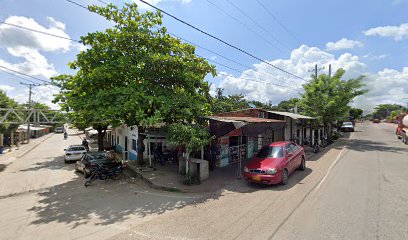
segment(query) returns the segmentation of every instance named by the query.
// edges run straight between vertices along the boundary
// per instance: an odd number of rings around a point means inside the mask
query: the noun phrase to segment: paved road
[[[72,144],[78,144],[82,141],[78,136],[72,135],[67,140],[63,140],[63,134],[54,134],[21,158],[20,149],[1,157],[0,162],[4,167],[0,172],[0,239],[105,239],[124,231],[132,226],[149,220],[168,211],[179,208],[201,199],[201,195],[191,195],[187,196],[174,193],[165,193],[153,190],[136,180],[132,184],[128,180],[114,181],[96,181],[89,188],[84,187],[83,175],[74,173],[74,164],[64,164],[63,157],[63,149]]]
[[[240,186],[229,189],[196,206],[187,206],[181,210],[174,211],[141,224],[112,238],[113,239],[314,239],[408,239],[408,147],[397,140],[394,134],[394,127],[384,124],[375,125],[367,123],[358,125],[357,130],[343,148],[340,141],[334,148],[327,152],[316,162],[308,162],[308,170],[304,172],[296,172],[290,179],[288,186],[262,187],[252,186],[248,189]]]
[[[82,175],[73,173],[73,165],[63,164],[62,151],[67,145],[80,142],[79,136],[71,136],[64,142],[62,135],[54,135],[20,158],[0,159],[8,164],[0,173],[0,239],[222,239],[407,239],[408,233],[408,174],[408,146],[396,140],[393,127],[385,124],[364,124],[357,127],[358,131],[351,135],[350,140],[343,139],[321,153],[319,161],[307,161],[308,170],[291,175],[287,186],[266,187],[237,181],[220,191],[210,194],[186,194],[163,192],[150,189],[141,182],[131,184],[126,181],[97,182],[89,188],[84,188]]]

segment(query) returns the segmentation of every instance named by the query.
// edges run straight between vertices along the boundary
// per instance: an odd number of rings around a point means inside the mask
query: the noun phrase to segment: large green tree
[[[0,90],[0,108],[14,108],[14,109],[18,108],[19,104],[13,99],[8,96],[7,95],[4,91]],[[14,124],[9,124],[4,123],[0,124],[0,133],[3,134],[7,132],[14,131],[17,129],[18,125]],[[9,115],[7,119],[7,121],[12,120],[16,120],[17,122],[17,118],[13,115]],[[3,114],[7,113],[6,112],[6,110],[0,112]]]
[[[349,111],[349,115],[354,119],[360,119],[362,117],[363,111],[362,109],[356,108],[351,108]]]
[[[317,117],[320,122],[326,125],[332,123],[337,120],[348,114],[349,107],[349,103],[357,96],[364,94],[367,91],[363,89],[364,85],[362,82],[364,76],[360,76],[356,78],[344,80],[342,78],[345,72],[343,69],[338,69],[332,78],[324,74],[317,77],[313,76],[312,80],[308,83],[304,85],[305,92],[304,92],[299,103],[305,113],[311,116]]]
[[[373,118],[380,119],[384,119],[391,114],[392,111],[403,111],[406,109],[402,106],[397,104],[380,104],[374,107]]]
[[[162,14],[158,12],[151,12],[139,13],[136,4],[126,4],[121,8],[111,4],[105,7],[95,6],[88,6],[89,10],[98,14],[113,22],[113,26],[103,31],[97,31],[80,38],[82,42],[90,48],[80,53],[75,61],[69,64],[70,68],[77,71],[75,75],[62,75],[53,79],[62,89],[55,101],[60,102],[64,109],[74,111],[74,116],[84,122],[96,127],[101,141],[108,124],[116,125],[123,124],[130,126],[137,125],[139,129],[139,144],[143,140],[145,128],[159,122],[170,123],[195,121],[199,116],[209,114],[209,85],[204,79],[209,72],[215,75],[215,68],[204,59],[196,56],[194,47],[170,36],[162,25]],[[138,156],[142,156],[140,147]],[[103,147],[99,140],[99,148]]]

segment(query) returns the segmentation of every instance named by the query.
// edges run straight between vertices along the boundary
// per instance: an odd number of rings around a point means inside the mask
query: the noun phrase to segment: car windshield
[[[107,158],[107,154],[105,153],[95,153],[97,154],[92,154],[91,157],[92,159],[97,160],[102,160]]]
[[[273,158],[282,158],[283,156],[283,147],[279,146],[264,146],[258,153],[256,156],[259,158],[264,158],[268,157]]]
[[[83,147],[77,146],[79,147],[72,147],[68,148],[68,151],[83,151],[86,149]]]
[[[343,125],[354,125],[350,122],[344,122]]]

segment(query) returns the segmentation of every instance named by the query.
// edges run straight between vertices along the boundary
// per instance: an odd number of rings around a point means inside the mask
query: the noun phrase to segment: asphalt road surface
[[[252,190],[237,188],[225,191],[216,199],[211,199],[197,206],[188,206],[178,211],[174,211],[137,226],[111,239],[286,239],[408,239],[408,146],[401,143],[394,134],[395,128],[387,124],[363,123],[358,126],[343,148],[340,143],[315,162],[308,162],[309,169],[304,172],[298,172],[291,176],[288,186],[262,187],[252,186]]]
[[[379,124],[358,124],[355,132],[318,154],[317,158],[307,161],[307,171],[298,171],[291,175],[287,186],[263,186],[247,183],[243,180],[233,182],[224,189],[213,193],[193,194],[172,193],[153,190],[139,181],[97,181],[87,189],[83,185],[84,181],[81,174],[74,173],[72,164],[63,164],[63,149],[70,144],[81,143],[79,136],[72,135],[65,141],[60,133],[53,135],[27,154],[19,158],[8,155],[7,159],[0,158],[0,164],[5,163],[0,171],[0,239],[273,239],[408,239],[408,147],[395,138],[394,127],[383,123]]]

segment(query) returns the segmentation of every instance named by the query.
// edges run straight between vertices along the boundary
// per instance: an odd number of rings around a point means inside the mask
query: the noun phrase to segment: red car
[[[306,167],[305,162],[305,153],[302,147],[292,142],[284,141],[280,142],[275,142],[260,149],[253,159],[250,160],[244,168],[244,176],[247,181],[265,184],[276,184],[280,183],[283,185],[287,184],[289,175],[297,169],[304,171]]]

